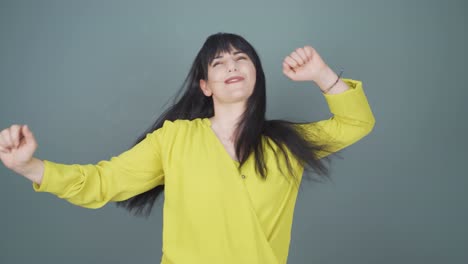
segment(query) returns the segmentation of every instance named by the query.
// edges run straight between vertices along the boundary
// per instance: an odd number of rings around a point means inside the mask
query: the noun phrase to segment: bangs
[[[223,53],[230,53],[237,50],[242,52],[249,56],[252,60],[251,52],[248,44],[243,39],[233,36],[227,35],[221,35],[215,36],[207,41],[206,49],[207,53],[205,57],[207,59],[203,64],[207,66],[211,64],[215,58],[215,57]]]
[[[197,74],[198,75],[197,79],[203,78],[204,80],[208,80],[208,70],[209,66],[217,56],[223,53],[230,53],[234,51],[240,51],[247,55],[251,61],[252,61],[256,68],[261,67],[259,59],[253,47],[241,36],[235,34],[227,33],[218,33],[208,37],[205,42],[199,53],[198,57],[198,61],[200,70]]]

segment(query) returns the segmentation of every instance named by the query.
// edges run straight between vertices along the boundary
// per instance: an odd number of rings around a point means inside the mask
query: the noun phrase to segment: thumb
[[[292,79],[294,74],[295,73],[293,69],[291,69],[289,65],[287,63],[283,62],[283,73],[288,77]]]
[[[27,144],[28,143],[35,143],[35,141],[36,141],[32,132],[30,131],[28,126],[26,125],[25,124],[22,128],[22,132],[24,136],[24,138]]]

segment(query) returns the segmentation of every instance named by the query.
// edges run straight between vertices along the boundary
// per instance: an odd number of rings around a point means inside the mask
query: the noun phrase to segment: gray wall
[[[335,160],[332,171],[334,183],[308,184],[299,196],[295,213],[289,263],[426,263],[468,263],[468,217],[466,160],[467,110],[465,103],[468,94],[465,82],[467,55],[467,3],[462,1],[377,1],[373,0],[281,1],[168,1],[0,1],[0,129],[15,124],[28,124],[38,140],[37,157],[64,163],[94,163],[123,151],[152,123],[181,84],[195,55],[208,35],[221,31],[241,34],[255,46],[261,56],[267,79],[268,101],[268,118],[302,119],[311,121],[328,118],[330,113],[318,87],[310,83],[294,83],[281,73],[282,59],[297,47],[313,45],[332,68],[345,67],[344,77],[361,80],[376,118],[376,127],[370,135],[343,151],[344,160]],[[1,165],[0,220],[0,263],[131,263],[159,263],[161,255],[162,199],[148,220],[133,217],[112,203],[98,210],[82,209],[50,195],[34,193],[30,182]]]

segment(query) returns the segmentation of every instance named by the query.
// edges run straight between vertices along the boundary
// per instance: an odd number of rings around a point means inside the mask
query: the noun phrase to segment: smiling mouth
[[[224,83],[227,84],[232,84],[237,83],[243,81],[243,79],[239,79],[237,80]]]

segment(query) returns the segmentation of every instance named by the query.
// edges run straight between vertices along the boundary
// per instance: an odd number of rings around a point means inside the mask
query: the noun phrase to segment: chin
[[[250,97],[248,96],[244,94],[245,95],[240,95],[232,96],[228,98],[225,98],[221,101],[224,103],[236,103],[240,102],[247,101],[247,99]]]

